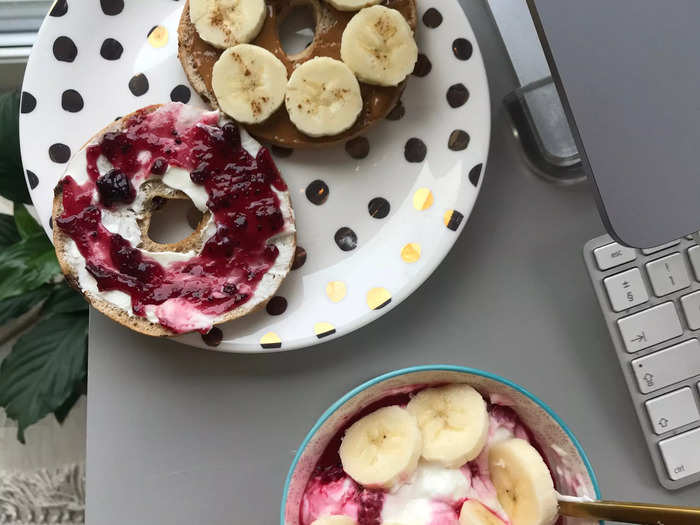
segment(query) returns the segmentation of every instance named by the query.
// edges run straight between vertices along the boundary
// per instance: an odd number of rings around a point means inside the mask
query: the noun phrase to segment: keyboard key
[[[662,441],[658,444],[663,456],[670,479],[677,480],[687,477],[700,472],[700,454],[697,453],[700,448],[700,428],[698,428]]]
[[[604,282],[613,310],[619,312],[644,303],[648,301],[649,297],[639,269],[635,268],[629,270],[604,279]]]
[[[700,246],[696,245],[688,249],[688,254],[695,276],[696,280],[700,281]]]
[[[680,240],[676,240],[668,243],[647,249],[643,249],[642,252],[644,255],[648,255],[667,249],[677,245],[680,243]]]
[[[652,392],[700,374],[700,344],[696,338],[679,344],[638,359],[633,360],[631,364],[637,379],[640,390],[644,394]]]
[[[645,264],[655,295],[660,297],[688,287],[690,286],[690,281],[683,257],[679,252]]]
[[[633,353],[681,335],[683,331],[679,318],[673,303],[667,302],[649,309],[618,320],[618,324],[627,352]]]
[[[700,291],[683,296],[680,299],[687,322],[690,329],[695,330],[700,329]]]
[[[618,266],[636,259],[636,253],[634,249],[623,246],[617,243],[612,243],[598,248],[594,250],[594,255],[598,266],[600,270],[606,270]]]
[[[700,413],[695,402],[691,389],[686,387],[679,390],[669,393],[646,402],[645,405],[652,425],[656,434],[663,434],[694,422],[700,419]]]

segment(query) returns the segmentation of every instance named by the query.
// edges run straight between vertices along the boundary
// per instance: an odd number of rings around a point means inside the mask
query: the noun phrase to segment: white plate
[[[432,62],[432,70],[423,77],[411,76],[403,98],[406,116],[396,121],[383,121],[367,133],[371,153],[361,161],[351,158],[342,146],[320,151],[296,151],[289,157],[275,159],[290,188],[297,218],[298,244],[307,251],[306,263],[286,278],[278,295],[286,299],[286,309],[280,316],[263,311],[222,326],[224,336],[219,350],[238,352],[285,350],[311,345],[346,334],[376,319],[401,302],[432,273],[452,247],[471,212],[481,184],[490,137],[490,105],[484,65],[474,34],[457,0],[418,0],[420,17],[417,35],[420,51]],[[59,0],[42,26],[25,74],[20,130],[23,161],[34,202],[44,225],[48,230],[53,188],[63,172],[68,155],[114,118],[150,104],[189,97],[186,78],[177,59],[177,26],[183,3],[170,0]],[[324,180],[330,192],[322,205],[311,204],[305,194],[307,186],[314,180]],[[424,162],[408,162],[404,153],[408,140],[418,138],[428,147]],[[358,236],[355,250],[342,251],[333,239],[340,228],[349,228]],[[470,93],[467,102],[456,108],[447,103],[447,90],[460,83]],[[470,136],[467,148],[455,152],[447,146],[453,131],[462,130]],[[390,211],[384,219],[371,216],[367,205],[378,197],[389,203]],[[466,39],[473,49],[466,61],[458,58],[452,47],[458,38]],[[185,344],[206,347],[199,334],[191,334],[178,338]],[[439,26],[430,28],[426,23],[437,6],[443,19]],[[193,92],[190,103],[204,105]],[[444,219],[454,210],[452,222],[447,226]]]

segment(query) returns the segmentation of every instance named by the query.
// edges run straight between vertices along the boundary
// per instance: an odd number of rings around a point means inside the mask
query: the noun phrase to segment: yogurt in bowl
[[[541,401],[521,387],[505,379],[483,371],[447,365],[431,365],[395,371],[369,381],[350,392],[328,409],[309,432],[291,466],[285,486],[281,511],[281,525],[453,525],[506,524],[550,525],[556,521],[556,491],[566,495],[597,498],[599,494],[593,471],[579,443],[563,422]],[[597,522],[559,518],[562,525],[593,524]]]

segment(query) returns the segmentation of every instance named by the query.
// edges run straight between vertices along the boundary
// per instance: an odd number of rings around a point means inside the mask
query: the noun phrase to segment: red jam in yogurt
[[[230,122],[220,125],[218,112],[196,112],[180,104],[168,104],[151,113],[143,110],[128,119],[122,130],[105,133],[98,144],[89,145],[85,151],[88,177],[82,185],[74,179],[85,180],[69,168],[62,182],[64,212],[55,222],[75,242],[89,272],[96,281],[100,292],[117,290],[129,294],[134,315],[146,316],[146,307],[154,304],[156,316],[162,324],[178,334],[196,329],[206,333],[211,327],[211,320],[247,302],[255,292],[257,285],[278,257],[278,249],[267,240],[284,230],[285,223],[276,190],[283,191],[287,189],[267,149],[261,147],[255,158],[243,147],[237,126]],[[102,222],[102,211],[128,207],[134,200],[140,184],[148,178],[164,174],[169,166],[179,167],[189,172],[193,183],[204,187],[208,196],[207,206],[214,218],[215,232],[204,244],[200,253],[187,260],[170,263],[165,267],[119,235],[110,232]]]

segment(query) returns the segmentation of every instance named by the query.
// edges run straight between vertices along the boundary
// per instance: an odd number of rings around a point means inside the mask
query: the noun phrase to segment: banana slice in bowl
[[[480,393],[467,384],[454,384],[441,387],[425,389],[418,393],[407,405],[407,410],[415,416],[421,429],[423,440],[423,449],[422,456],[425,460],[438,463],[448,468],[457,468],[474,459],[481,453],[487,441],[489,428],[489,420],[486,403]]]
[[[340,515],[334,515],[332,516],[325,516],[321,517],[314,521],[312,525],[358,525],[356,521],[348,516]]]
[[[506,525],[505,522],[479,502],[475,500],[467,500],[462,506],[459,517],[459,521],[460,525]]]
[[[558,513],[558,501],[549,469],[537,450],[529,443],[523,439],[513,438],[494,444],[489,451],[489,468],[491,479],[497,491],[498,499],[511,521],[513,525],[548,525],[554,522]]]
[[[416,470],[422,449],[422,436],[415,417],[409,411],[397,406],[389,406],[380,409],[362,418],[347,429],[340,446],[339,453],[343,468],[356,482],[365,487],[389,489],[409,479]]]

